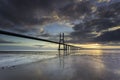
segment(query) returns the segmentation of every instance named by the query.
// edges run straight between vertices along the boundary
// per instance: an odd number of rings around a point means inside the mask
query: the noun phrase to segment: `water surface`
[[[46,52],[23,52],[20,54],[21,52],[9,52],[5,54],[0,54],[1,60],[2,65],[7,64],[6,62],[7,61],[11,60],[10,62],[9,65],[13,65],[11,64],[17,65],[14,67],[10,67],[0,70],[0,80],[120,80],[120,50],[81,50],[77,51],[69,51],[69,53],[62,51],[60,53],[55,51],[55,52],[48,51]],[[61,56],[60,56],[57,54],[65,54]],[[42,60],[44,61],[40,62],[38,62]],[[14,60],[12,61],[11,59],[12,59]],[[65,55],[68,54],[70,55]],[[7,60],[5,61],[3,60]],[[25,63],[22,63],[23,62]]]

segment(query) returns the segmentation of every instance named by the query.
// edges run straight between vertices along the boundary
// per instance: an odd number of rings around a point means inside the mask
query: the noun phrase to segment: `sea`
[[[79,50],[63,51],[0,51],[0,68],[5,67],[9,67],[19,65],[25,64],[29,64],[34,62],[41,61],[49,59],[56,58],[62,56],[80,56],[80,58],[83,57],[81,58],[86,58],[88,60],[92,59],[93,60],[96,62],[100,63],[104,63],[105,65],[109,66],[109,68],[113,69],[117,69],[117,70],[119,69],[118,73],[120,73],[120,50],[114,50],[110,49],[112,50]]]

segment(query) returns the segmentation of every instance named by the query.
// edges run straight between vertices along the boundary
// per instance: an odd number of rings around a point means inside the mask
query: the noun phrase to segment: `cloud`
[[[56,9],[57,8],[58,8],[63,4],[67,3],[68,1],[69,0],[65,0],[63,3],[63,0],[62,1],[56,0],[10,0],[12,1],[6,0],[8,3],[7,5],[6,2],[3,0],[1,1],[4,2],[0,4],[2,4],[1,15],[5,17],[11,21],[15,22],[13,23],[22,24],[41,24],[45,21],[44,20],[46,21],[50,19],[49,15],[50,17]]]
[[[24,33],[22,32],[28,32],[32,30],[34,31],[36,29],[35,33],[36,31],[37,33],[37,29],[42,27],[42,25],[43,25],[54,22],[54,21],[58,20],[59,17],[56,15],[58,15],[58,11],[60,7],[64,7],[63,6],[68,4],[74,0],[1,0],[0,3],[1,7],[0,5],[0,27],[4,29],[14,30],[13,31]],[[37,27],[35,26],[38,25]]]
[[[13,43],[17,43],[15,42],[9,41],[2,39],[0,39],[0,44],[4,44]]]
[[[120,25],[120,6],[120,2],[116,0],[110,0],[112,1],[106,0],[102,0],[104,1],[100,2],[101,0],[58,0],[0,0],[0,29],[2,29],[14,31],[26,34],[31,34],[37,36],[39,35],[43,37],[49,37],[52,35],[44,32],[47,32],[44,28],[42,28],[51,23],[62,22],[72,24],[72,27],[74,31],[69,36],[69,37],[74,39],[68,41],[70,42],[76,42],[78,43],[95,41],[93,40],[97,38],[95,37],[101,36],[104,34],[109,33],[108,29],[113,28]],[[77,24],[76,25],[75,21],[78,20]],[[50,28],[49,26],[48,29]]]
[[[89,1],[85,0],[80,2],[74,3],[70,3],[72,4],[67,5],[64,7],[60,9],[62,15],[64,15],[66,17],[73,19],[78,19],[82,16],[87,14],[87,15],[91,13],[92,11],[91,7],[92,8],[94,5]],[[87,6],[86,7],[86,5],[87,5]]]
[[[117,3],[113,3],[107,6],[103,6],[99,7],[97,11],[98,11],[97,14],[99,17],[104,18],[110,18],[117,17],[119,15],[120,11],[120,4],[119,6],[120,2],[115,2]]]
[[[120,10],[120,6],[118,4],[120,3],[116,2],[118,3],[115,3],[103,6],[105,7],[104,9],[102,5],[101,7],[100,5],[98,9],[93,15],[89,16],[88,20],[83,20],[85,21],[78,23],[80,24],[76,24],[73,28],[74,30],[75,31],[71,33],[71,38],[72,36],[74,40],[71,41],[73,42],[79,43],[88,42],[92,42],[107,41],[107,37],[109,42],[111,40],[116,41],[120,41],[118,37],[117,39],[117,34],[114,32],[119,29],[120,23],[119,24],[120,20],[120,14],[118,14]],[[106,12],[104,12],[104,10],[106,11],[110,11],[110,13],[111,15],[108,14],[108,16]],[[99,9],[101,9],[101,12],[99,12]],[[109,32],[110,34],[114,33],[112,34],[114,35],[109,35]],[[118,33],[119,35],[119,31],[117,31]],[[103,8],[103,11],[102,10],[101,8]],[[94,16],[94,17],[91,16],[95,15]],[[105,35],[106,37],[106,38],[104,37]],[[100,13],[99,15],[97,14]],[[104,38],[106,39],[101,39]],[[108,38],[108,34],[109,36]],[[112,39],[113,38],[115,39]]]
[[[120,29],[117,30],[111,31],[109,31],[104,33],[96,38],[95,39],[96,41],[103,42],[113,42],[111,41],[119,42],[120,40],[120,35],[119,37],[120,31]]]
[[[42,48],[46,45],[33,45],[39,48]]]

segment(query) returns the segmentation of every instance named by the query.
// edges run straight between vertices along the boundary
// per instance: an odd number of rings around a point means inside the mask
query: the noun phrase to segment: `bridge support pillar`
[[[60,36],[59,43],[58,50],[64,50],[65,49],[64,40],[64,32],[62,35],[60,32]],[[60,47],[63,46],[63,48]]]

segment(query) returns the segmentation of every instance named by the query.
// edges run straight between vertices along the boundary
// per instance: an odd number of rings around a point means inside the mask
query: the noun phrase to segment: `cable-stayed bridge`
[[[7,31],[1,30],[0,29],[0,34],[2,34],[12,36],[24,38],[36,40],[41,41],[48,42],[56,44],[58,44],[58,50],[66,50],[64,51],[71,50],[79,50],[81,47],[76,46],[65,43],[64,38],[64,33],[60,33],[60,38],[58,42],[50,40],[39,38],[31,36],[20,34]]]

